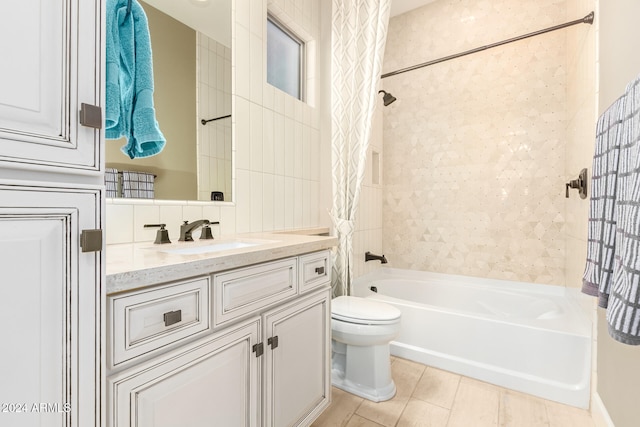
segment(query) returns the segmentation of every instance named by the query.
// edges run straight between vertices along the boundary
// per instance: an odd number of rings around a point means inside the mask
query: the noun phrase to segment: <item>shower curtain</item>
[[[373,117],[377,96],[377,87],[381,71],[389,17],[390,0],[332,0],[332,96],[331,100],[332,122],[333,205],[330,213],[339,244],[333,259],[332,287],[334,296],[350,294],[353,249],[352,244],[355,220],[364,173]]]

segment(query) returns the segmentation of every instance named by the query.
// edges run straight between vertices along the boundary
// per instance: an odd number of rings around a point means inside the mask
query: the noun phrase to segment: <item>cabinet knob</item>
[[[315,268],[315,272],[319,275],[323,275],[325,272],[325,267],[323,266],[321,267],[317,267]]]

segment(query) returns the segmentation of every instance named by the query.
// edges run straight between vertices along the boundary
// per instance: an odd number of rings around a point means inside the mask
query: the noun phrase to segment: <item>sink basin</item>
[[[260,241],[223,241],[200,246],[190,246],[175,248],[177,247],[158,248],[159,251],[167,253],[189,255],[210,253],[256,246],[268,243],[272,243],[276,241],[265,240]]]

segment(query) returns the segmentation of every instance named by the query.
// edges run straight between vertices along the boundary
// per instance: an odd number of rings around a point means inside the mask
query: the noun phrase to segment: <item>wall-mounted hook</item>
[[[569,188],[577,189],[581,198],[584,199],[587,197],[587,169],[583,168],[580,173],[577,179],[569,181],[566,185],[566,198],[569,198]]]

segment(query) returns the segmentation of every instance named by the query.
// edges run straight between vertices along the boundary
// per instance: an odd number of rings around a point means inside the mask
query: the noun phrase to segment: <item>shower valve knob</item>
[[[565,184],[566,192],[565,197],[569,199],[569,189],[577,189],[581,198],[584,199],[587,197],[587,169],[583,168],[580,173],[577,179],[571,180]]]

